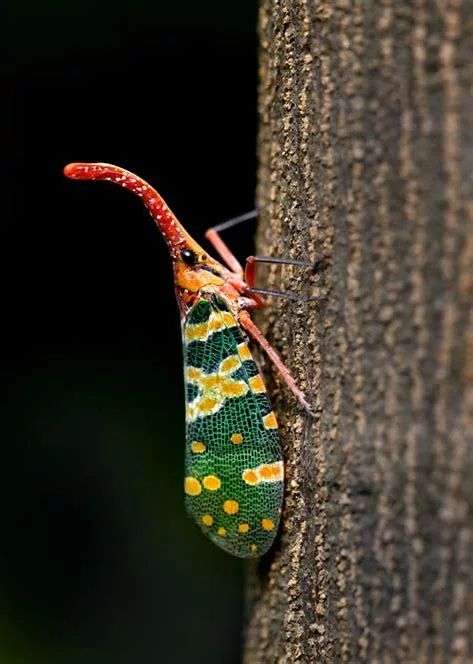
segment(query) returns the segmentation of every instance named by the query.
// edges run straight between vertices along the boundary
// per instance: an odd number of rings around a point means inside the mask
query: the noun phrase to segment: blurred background
[[[4,212],[1,225],[2,319],[0,622],[0,664],[85,664],[169,662],[235,663],[239,661],[243,605],[244,566],[209,543],[185,515],[182,496],[184,428],[180,331],[166,247],[139,200],[128,193],[107,183],[81,183],[64,180],[61,169],[69,160],[107,161],[128,167],[155,185],[191,233],[199,238],[207,227],[254,207],[257,79],[256,0],[232,2],[102,1],[61,2],[52,0],[9,2],[2,9],[2,174]],[[252,253],[252,224],[226,236],[240,257]]]

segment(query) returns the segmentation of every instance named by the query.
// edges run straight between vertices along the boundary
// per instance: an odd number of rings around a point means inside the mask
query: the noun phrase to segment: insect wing
[[[187,509],[204,533],[214,542],[229,553],[241,557],[261,556],[271,545],[276,533],[280,516],[283,492],[283,465],[276,420],[269,401],[263,381],[246,343],[245,338],[235,318],[222,298],[210,294],[208,299],[200,299],[193,305],[183,326],[185,385],[186,389],[186,441],[185,488]]]

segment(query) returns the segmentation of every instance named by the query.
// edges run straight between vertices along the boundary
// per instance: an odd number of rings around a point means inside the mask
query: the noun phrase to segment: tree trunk
[[[291,662],[422,662],[438,664],[473,662],[473,220],[473,0],[262,0],[260,19],[261,52],[259,205],[263,214],[258,247],[259,253],[320,261],[315,269],[271,267],[266,284],[299,293],[300,301],[280,300],[263,315],[262,325],[304,387],[317,415],[312,419],[302,414],[283,386],[273,384],[286,461],[287,487],[281,537],[271,552],[250,575],[245,664]]]

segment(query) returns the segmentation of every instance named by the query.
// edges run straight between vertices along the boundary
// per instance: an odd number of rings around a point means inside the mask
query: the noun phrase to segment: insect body
[[[308,409],[307,402],[277,354],[251,320],[247,309],[263,306],[264,301],[252,291],[253,271],[251,264],[246,273],[215,231],[211,229],[206,235],[229,267],[213,259],[188,234],[156,191],[140,178],[121,168],[107,164],[75,164],[66,165],[65,174],[72,179],[112,181],[134,192],[142,198],[168,244],[174,271],[176,295],[181,315],[184,353],[184,373],[186,406],[185,497],[187,510],[205,534],[220,547],[234,555],[247,558],[263,555],[271,545],[277,531],[282,505],[284,473],[276,416],[272,410],[264,383],[249,349],[247,333],[260,343],[302,405]]]

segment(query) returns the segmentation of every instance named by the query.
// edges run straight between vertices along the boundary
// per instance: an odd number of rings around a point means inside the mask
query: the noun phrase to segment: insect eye
[[[181,252],[181,257],[184,262],[185,263],[190,266],[194,265],[197,261],[197,257],[195,253],[191,250],[189,249],[183,249]]]

